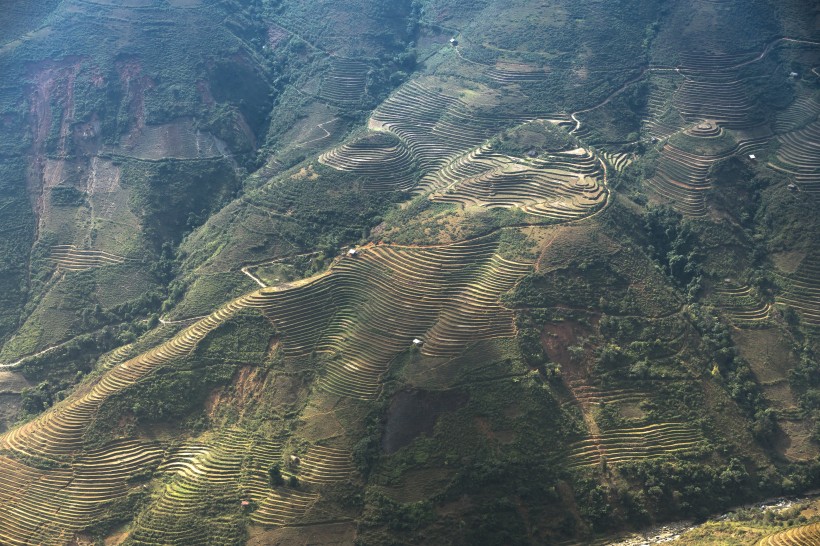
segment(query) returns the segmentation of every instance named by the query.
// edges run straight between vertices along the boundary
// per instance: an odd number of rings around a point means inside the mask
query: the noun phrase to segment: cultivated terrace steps
[[[667,422],[616,429],[600,432],[570,445],[568,455],[570,461],[569,468],[580,468],[600,465],[603,461],[609,465],[645,459],[682,455],[693,452],[703,440],[702,434],[684,423]]]
[[[122,498],[134,486],[130,478],[155,467],[169,477],[161,496],[139,516],[132,538],[134,544],[195,544],[203,541],[202,530],[179,524],[212,498],[246,498],[256,504],[250,519],[262,525],[285,525],[300,519],[320,495],[311,488],[348,479],[355,472],[349,452],[316,444],[305,451],[297,474],[304,486],[271,488],[267,471],[281,459],[281,447],[277,442],[263,441],[241,431],[228,431],[210,443],[184,445],[166,454],[158,446],[125,439],[93,451],[84,449],[85,433],[102,403],[109,397],[145,379],[156,370],[188,356],[205,337],[243,309],[259,309],[277,325],[285,358],[316,355],[320,369],[319,387],[336,395],[368,399],[378,394],[381,376],[396,355],[413,347],[413,339],[422,338],[421,354],[437,357],[456,356],[475,340],[514,336],[513,314],[499,300],[532,266],[499,257],[497,238],[490,236],[455,244],[429,247],[372,246],[337,261],[329,271],[308,279],[256,291],[231,301],[145,353],[126,360],[127,347],[113,353],[100,378],[28,423],[0,436],[0,544],[33,544],[65,544],[73,533],[88,526],[111,501]],[[236,531],[231,522],[214,519],[215,533],[228,542]]]
[[[573,395],[574,401],[582,405],[594,405],[628,403],[639,403],[649,398],[647,393],[635,389],[627,388],[604,388],[587,384],[581,381],[573,381],[568,385]]]
[[[769,323],[772,305],[762,300],[760,296],[753,288],[748,285],[739,286],[724,282],[713,290],[718,304],[725,314],[736,327],[743,328],[766,327]]]
[[[504,85],[525,84],[532,84],[545,81],[550,74],[550,70],[529,65],[514,63],[499,63],[484,70],[484,75],[492,81],[498,84]]]
[[[714,155],[704,155],[688,152],[668,143],[662,146],[655,174],[651,179],[647,180],[647,184],[655,193],[669,201],[682,213],[692,216],[702,216],[706,214],[706,193],[712,187],[708,177],[710,167],[716,162],[734,155],[744,154],[765,146],[772,136],[764,126],[736,133],[736,143],[732,148]],[[715,137],[710,136],[697,138],[710,139]]]
[[[365,189],[380,190],[409,191],[415,184],[415,163],[408,148],[398,139],[392,138],[386,134],[374,134],[348,143],[323,154],[319,158],[320,163],[341,171],[351,172],[362,177]]]
[[[621,172],[635,160],[634,155],[629,153],[609,152],[602,152],[601,155],[607,163],[613,167],[617,172]]]
[[[143,354],[112,366],[97,382],[84,388],[32,421],[0,436],[0,543],[12,545],[35,544],[65,544],[74,532],[88,526],[105,508],[107,503],[123,497],[130,488],[130,478],[147,470],[161,462],[163,451],[153,445],[124,440],[90,452],[83,449],[84,434],[100,405],[106,398],[143,379],[153,371],[189,354],[204,337],[241,309],[255,301],[247,296],[233,301],[180,332],[168,341]],[[40,461],[25,464],[20,461]]]
[[[261,306],[280,332],[284,354],[288,356],[320,355],[325,365],[318,385],[330,393],[364,399],[375,398],[380,388],[380,379],[390,361],[399,353],[410,348],[415,337],[423,340],[422,353],[432,356],[450,356],[462,352],[468,343],[482,339],[511,336],[514,332],[511,313],[500,305],[499,298],[530,270],[530,265],[507,261],[495,254],[497,244],[491,237],[442,247],[409,247],[379,246],[366,248],[337,262],[329,273],[290,290],[261,289]]]
[[[121,264],[127,260],[120,256],[99,250],[79,249],[74,245],[57,245],[51,248],[50,258],[52,262],[56,263],[59,269],[70,271],[80,271],[103,266]]]
[[[684,78],[673,99],[675,107],[682,117],[689,122],[697,122],[701,120],[712,120],[721,126],[730,129],[746,129],[754,125],[752,118],[752,102],[746,90],[746,83],[738,76],[737,65],[749,59],[749,55],[736,55],[693,53],[682,54],[678,71]]]
[[[195,445],[176,451],[171,459],[159,468],[170,476],[159,497],[135,520],[131,541],[142,546],[173,544],[184,545],[189,544],[214,543],[214,537],[201,537],[202,529],[190,525],[186,517],[199,513],[218,495],[241,498],[240,482],[242,475],[242,466],[253,446],[253,437],[241,430],[233,429],[227,431],[213,441],[210,446]],[[209,520],[210,526],[227,539],[236,531],[228,521],[223,527],[218,519]]]
[[[800,190],[815,196],[820,195],[820,120],[816,120],[801,129],[783,134],[778,137],[779,148],[774,159],[770,164],[773,168],[785,172],[793,177]]]
[[[798,98],[790,104],[787,108],[776,115],[774,123],[774,129],[779,134],[786,133],[798,129],[817,118],[820,113],[820,102],[814,97],[808,97],[804,96]]]
[[[155,467],[163,457],[163,451],[158,446],[129,440],[117,442],[77,456],[67,465],[46,470],[30,467],[6,456],[0,457],[0,542],[7,545],[64,544],[78,531],[86,527],[103,513],[109,503],[123,497],[133,486],[130,482],[131,478]]]
[[[820,252],[815,251],[805,257],[793,274],[780,276],[781,283],[784,287],[783,292],[776,297],[776,304],[792,307],[800,316],[803,323],[808,326],[814,328],[820,327]]]
[[[430,171],[442,166],[459,155],[477,147],[503,128],[531,120],[539,116],[524,114],[498,114],[488,109],[472,106],[461,100],[431,88],[436,82],[424,83],[414,80],[404,85],[377,108],[371,116],[369,124],[370,129],[391,132],[400,138],[408,148],[422,171]]]
[[[24,454],[59,460],[71,455],[82,447],[82,435],[97,408],[108,397],[132,385],[160,367],[190,354],[201,340],[241,309],[251,306],[254,302],[254,293],[237,299],[223,306],[213,313],[182,330],[169,340],[149,351],[113,367],[94,384],[83,389],[29,423],[0,436],[0,449],[6,449]]]
[[[359,103],[366,94],[367,74],[370,66],[360,61],[335,57],[331,57],[330,68],[322,80],[319,97],[330,102],[342,105],[354,105]]]
[[[300,480],[315,484],[325,484],[346,481],[354,474],[355,470],[351,453],[346,450],[330,447],[315,445],[310,447],[304,455],[300,457],[299,470],[298,476]]]
[[[784,530],[764,538],[758,542],[758,546],[815,546],[820,543],[820,523],[813,523]]]
[[[438,171],[427,176],[420,182],[420,190],[432,191],[429,197],[432,201],[449,202],[492,208],[520,208],[529,214],[541,217],[559,220],[569,220],[587,216],[603,204],[606,199],[606,190],[600,182],[602,173],[599,162],[591,152],[581,149],[535,158],[522,159],[495,152],[488,146],[482,146],[456,159]]]

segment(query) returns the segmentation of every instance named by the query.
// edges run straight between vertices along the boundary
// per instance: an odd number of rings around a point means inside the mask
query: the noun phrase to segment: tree
[[[273,487],[282,486],[285,482],[281,472],[280,464],[276,464],[271,466],[269,470],[270,485]]]

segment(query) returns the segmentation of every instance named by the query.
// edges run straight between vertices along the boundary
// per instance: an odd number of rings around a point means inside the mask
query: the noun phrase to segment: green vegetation
[[[0,436],[0,543],[246,544],[300,543],[415,544],[585,544],[629,530],[684,518],[702,521],[742,504],[820,487],[820,291],[816,198],[820,181],[817,33],[806,5],[795,2],[664,2],[381,0],[77,1],[26,3],[11,1],[0,43],[0,270],[0,417],[18,427]],[[802,505],[780,511],[743,510],[686,532],[681,544],[742,543],[741,534],[769,545],[816,535],[816,513]]]

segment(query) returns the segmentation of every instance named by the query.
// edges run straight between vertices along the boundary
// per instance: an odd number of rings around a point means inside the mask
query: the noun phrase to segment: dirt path
[[[296,143],[295,146],[304,146],[311,143],[320,141],[330,137],[332,134],[323,127],[340,119],[341,118],[335,117],[328,121],[316,125],[316,127],[325,132],[325,135],[320,137],[303,142]]]
[[[203,316],[192,317],[184,319],[174,320],[167,320],[162,318],[158,318],[159,323],[163,325],[169,325],[182,324],[201,319],[205,318],[210,315],[201,315]]]
[[[40,352],[24,356],[18,360],[10,363],[0,363],[0,369],[5,370],[9,370],[14,369],[19,366],[24,362],[30,359],[36,358],[43,355],[55,350],[71,342],[73,340],[69,340],[64,342],[50,346],[40,351]]]
[[[259,278],[248,271],[248,266],[245,266],[240,269],[241,272],[246,275],[259,285],[260,287],[264,288],[268,286],[267,284],[266,284],[260,279]]]

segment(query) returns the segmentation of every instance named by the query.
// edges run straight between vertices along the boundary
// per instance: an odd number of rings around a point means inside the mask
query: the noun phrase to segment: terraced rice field
[[[762,124],[755,114],[754,103],[747,90],[751,84],[740,75],[740,66],[752,60],[748,54],[736,55],[690,53],[681,55],[681,61],[675,72],[652,74],[652,86],[648,101],[649,117],[644,124],[644,130],[655,139],[666,139],[682,131],[685,135],[703,141],[702,149],[708,149],[708,142],[720,140],[727,129],[733,132],[737,145],[731,150],[715,150],[710,155],[688,151],[667,143],[663,147],[655,176],[647,184],[657,195],[670,202],[682,213],[693,216],[703,216],[706,212],[705,192],[711,188],[706,175],[711,164],[732,155],[745,154],[765,148],[773,136],[768,124]],[[785,117],[780,126],[790,123]]]
[[[506,125],[513,125],[538,117],[525,114],[499,116],[490,111],[484,111],[415,80],[402,87],[378,107],[371,117],[369,125],[371,129],[391,132],[400,138],[409,149],[422,171],[430,171],[443,165],[460,155],[479,146]],[[431,86],[436,82],[428,82]]]
[[[27,456],[33,456],[60,461],[69,458],[82,449],[84,432],[100,405],[105,399],[142,379],[158,368],[188,355],[202,339],[241,309],[255,304],[260,297],[256,292],[226,304],[210,315],[184,329],[166,342],[147,352],[113,367],[94,384],[62,402],[29,423],[0,436],[0,448]]]
[[[770,138],[768,130],[763,126],[756,129],[737,133],[738,138],[735,146],[728,150],[712,155],[702,155],[685,151],[669,143],[663,146],[654,177],[646,181],[648,185],[657,194],[669,201],[682,213],[693,216],[703,216],[706,212],[706,192],[712,188],[708,176],[709,169],[716,162],[734,155],[743,154],[756,150],[766,145]],[[702,138],[712,138],[717,135],[710,135]]]
[[[683,80],[677,73],[659,73],[652,75],[650,80],[651,84],[647,104],[648,115],[643,122],[643,131],[652,138],[659,139],[664,139],[677,132],[685,123],[679,114],[673,111],[673,100],[675,91]]]
[[[569,457],[571,469],[598,465],[604,461],[609,465],[644,459],[685,454],[694,450],[703,439],[700,433],[684,423],[669,422],[610,430],[596,434],[570,445]]]
[[[820,523],[813,523],[788,529],[766,537],[758,542],[758,546],[815,546],[820,543]]]
[[[733,129],[745,129],[753,126],[750,117],[752,102],[746,90],[745,84],[732,67],[750,59],[748,55],[692,54],[682,54],[678,71],[685,79],[674,96],[674,105],[682,117],[689,122],[698,122],[705,119],[713,120],[722,127]]]
[[[282,489],[270,491],[259,501],[259,507],[252,513],[251,518],[253,522],[261,525],[274,526],[287,525],[302,517],[319,498],[319,494],[296,490]]]
[[[80,530],[102,515],[110,502],[122,498],[130,489],[129,478],[156,466],[162,457],[162,450],[154,445],[131,441],[122,441],[77,456],[70,467],[58,467],[47,471],[27,465],[13,457],[0,456],[0,542],[8,545],[65,544]]]
[[[776,115],[774,125],[776,133],[786,133],[797,129],[814,120],[820,113],[820,103],[815,97],[799,97],[784,110]]]
[[[820,195],[820,120],[816,120],[801,129],[783,134],[778,137],[779,148],[774,161],[770,163],[772,167],[793,176],[796,183],[801,190],[814,196]]]
[[[125,262],[125,258],[113,254],[98,250],[89,250],[79,249],[74,245],[58,245],[51,248],[50,259],[57,264],[58,268],[69,271],[80,271],[103,266],[121,264]]]
[[[579,404],[586,405],[616,404],[619,403],[638,403],[647,399],[648,395],[644,392],[635,389],[627,388],[605,389],[593,385],[589,385],[582,382],[575,381],[570,383],[569,386],[575,399]]]
[[[667,143],[662,150],[655,176],[646,182],[656,193],[672,202],[680,211],[690,215],[697,216],[704,215],[706,211],[705,193],[711,187],[707,180],[707,175],[711,164],[720,159],[716,157],[708,158],[685,152]]]
[[[589,151],[582,149],[553,154],[546,158],[522,159],[495,152],[486,145],[458,158],[443,168],[421,181],[420,189],[432,191],[429,198],[434,201],[459,203],[490,208],[508,208],[517,207],[532,215],[559,220],[569,220],[587,216],[603,204],[606,199],[606,189],[600,182],[602,175],[599,161]]]
[[[375,190],[384,190],[409,191],[415,184],[415,163],[408,148],[398,139],[386,134],[373,134],[343,145],[321,155],[318,161],[337,170],[354,173],[362,177],[364,188]]]
[[[736,327],[743,328],[766,326],[769,322],[772,305],[762,300],[759,294],[748,285],[736,286],[728,283],[724,284],[715,288],[715,293],[719,305],[727,316]]]
[[[154,371],[190,354],[202,339],[242,309],[258,309],[277,324],[285,357],[318,355],[325,368],[319,386],[333,394],[370,399],[378,393],[380,377],[397,353],[411,348],[414,337],[424,339],[422,354],[440,357],[459,355],[471,341],[514,335],[513,314],[498,301],[532,266],[506,260],[497,254],[497,240],[489,237],[451,245],[421,248],[380,246],[362,249],[358,256],[340,259],[327,273],[279,287],[262,289],[233,300],[148,352],[124,361],[128,348],[113,352],[105,373],[97,380],[27,424],[0,436],[0,483],[0,540],[7,544],[60,543],[98,517],[106,502],[122,497],[130,490],[129,477],[163,461],[163,451],[156,446],[127,440],[93,452],[84,449],[84,434],[104,400],[150,375]],[[159,468],[171,476],[161,496],[139,520],[132,538],[135,544],[192,544],[202,539],[199,529],[175,526],[176,516],[193,512],[203,499],[242,490],[258,505],[251,518],[259,524],[280,525],[299,519],[319,496],[311,490],[269,489],[267,469],[281,458],[281,445],[234,430],[206,445],[189,445],[169,455]],[[308,486],[346,480],[354,472],[349,452],[317,444],[304,453],[299,476]],[[25,464],[24,460],[48,461],[49,469]],[[223,538],[227,541],[235,530],[226,526]]]
[[[793,274],[781,276],[782,283],[786,288],[776,299],[776,303],[780,305],[786,305],[796,310],[804,324],[815,328],[820,327],[820,252],[815,251],[804,259]]]
[[[498,63],[485,71],[485,75],[492,81],[498,84],[507,85],[533,83],[543,82],[548,76],[550,70],[529,65],[513,63]]]
[[[237,496],[244,492],[246,500],[253,500],[263,509],[270,510],[274,508],[268,497],[271,493],[267,469],[281,458],[281,444],[257,438],[243,430],[228,430],[208,446],[197,444],[184,446],[169,456],[159,469],[169,475],[166,486],[160,495],[135,523],[131,539],[134,544],[145,545],[219,543],[234,540],[241,531],[232,524],[219,525],[219,520],[210,521],[218,528],[215,536],[212,529],[209,536],[204,536],[204,530],[190,525],[190,520],[184,518],[205,511],[214,497],[220,495]]]
[[[302,481],[317,484],[324,484],[345,481],[355,472],[352,456],[349,451],[337,448],[314,445],[301,458],[298,477]]]
[[[621,172],[634,161],[634,155],[628,153],[604,152],[600,154],[617,172]]]
[[[495,254],[496,243],[490,238],[447,246],[422,248],[379,246],[361,250],[358,256],[346,258],[335,264],[329,273],[287,290],[262,289],[260,295],[266,300],[263,308],[282,334],[281,339],[285,355],[296,357],[315,353],[324,357],[325,369],[318,386],[334,394],[366,399],[375,398],[380,388],[380,379],[395,355],[411,346],[414,338],[424,339],[422,353],[432,356],[452,356],[459,353],[473,340],[513,336],[512,314],[499,303],[499,296],[510,289],[530,269],[530,265],[511,262]]]
[[[332,57],[330,67],[322,81],[319,96],[325,100],[342,105],[349,105],[360,102],[366,93],[366,82],[368,65],[356,60]]]

